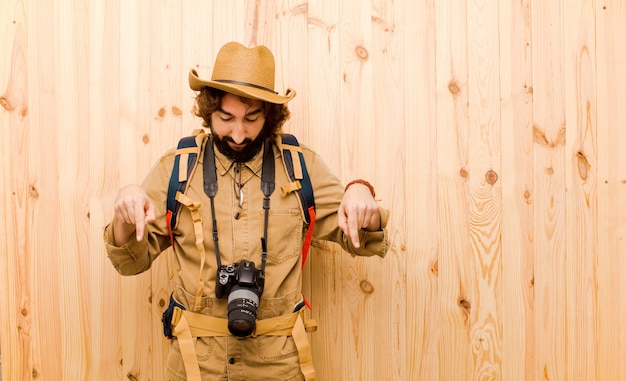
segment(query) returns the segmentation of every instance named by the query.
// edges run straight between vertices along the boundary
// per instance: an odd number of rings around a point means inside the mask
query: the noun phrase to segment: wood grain
[[[533,220],[534,180],[533,153],[532,121],[533,95],[532,67],[530,1],[503,4],[499,6],[500,66],[500,76],[502,168],[501,172],[502,192],[502,253],[501,257],[502,275],[502,380],[534,380],[534,321],[532,317],[534,305],[534,279]]]
[[[623,318],[626,314],[626,297],[622,291],[626,286],[626,280],[623,275],[626,270],[626,261],[624,257],[626,228],[624,213],[626,202],[626,156],[623,148],[626,143],[626,132],[623,127],[626,116],[626,79],[623,74],[626,69],[626,5],[619,1],[610,1],[602,4],[596,4],[597,58],[597,96],[598,224],[597,230],[598,234],[597,280],[598,284],[597,307],[598,332],[596,345],[597,351],[597,379],[626,379],[626,364],[623,360],[626,349],[626,322]]]
[[[473,370],[472,379],[499,379],[502,366],[502,305],[501,270],[502,253],[501,232],[502,226],[501,138],[499,64],[498,18],[499,8],[496,3],[488,1],[470,1],[467,8],[468,68],[469,137],[468,144],[469,150],[467,167],[469,172],[469,235],[474,272],[471,283],[476,296],[471,303],[469,335],[473,361]]]
[[[471,325],[472,304],[477,296],[472,284],[474,269],[469,238],[469,217],[468,150],[468,120],[467,57],[467,8],[450,1],[438,1],[435,10],[436,27],[435,31],[436,45],[436,84],[437,138],[436,152],[437,168],[437,205],[436,214],[439,256],[438,263],[438,279],[439,327],[440,334],[438,352],[439,379],[453,381],[460,376],[468,378],[473,372],[469,332]]]
[[[577,378],[594,379],[598,373],[597,364],[597,354],[593,347],[597,340],[597,296],[598,284],[597,263],[599,253],[597,249],[598,231],[598,204],[597,193],[598,183],[597,170],[598,166],[597,131],[596,28],[594,5],[591,1],[578,1],[567,5],[564,14],[564,28],[570,32],[564,35],[565,54],[574,58],[570,64],[564,66],[565,88],[566,146],[565,150],[566,166],[567,253],[566,260],[567,288],[567,335],[568,339],[567,356],[567,378]]]
[[[566,239],[565,148],[566,124],[565,116],[564,57],[563,36],[566,32],[563,26],[563,1],[532,3],[533,28],[532,33],[533,89],[533,120],[534,192],[534,249],[536,254],[534,262],[535,322],[535,379],[566,379],[566,351],[567,326],[566,303]]]
[[[119,277],[106,257],[101,231],[112,216],[113,201],[120,186],[141,181],[160,154],[202,124],[193,114],[194,94],[186,83],[189,68],[210,77],[215,54],[226,41],[236,40],[248,46],[268,45],[276,56],[278,93],[292,87],[299,94],[289,105],[293,117],[284,128],[320,154],[343,182],[362,177],[374,184],[380,204],[392,210],[388,227],[392,246],[386,258],[353,258],[333,243],[315,241],[304,275],[304,289],[321,328],[310,336],[318,380],[626,380],[626,279],[626,216],[626,91],[626,7],[621,0],[491,2],[356,0],[135,1],[4,0],[0,4],[0,153],[2,160],[0,217],[0,357],[3,380],[163,380],[168,343],[163,337],[160,317],[171,289],[171,252],[164,253],[149,272],[135,277]]]

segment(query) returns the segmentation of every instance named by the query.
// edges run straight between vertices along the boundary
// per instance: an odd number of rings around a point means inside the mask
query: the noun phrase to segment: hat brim
[[[191,90],[198,91],[205,87],[209,87],[217,89],[240,96],[247,98],[256,99],[277,104],[282,104],[286,103],[295,97],[296,93],[293,89],[287,89],[286,93],[284,96],[263,89],[236,83],[227,83],[200,79],[195,69],[191,69],[189,73],[189,83]]]

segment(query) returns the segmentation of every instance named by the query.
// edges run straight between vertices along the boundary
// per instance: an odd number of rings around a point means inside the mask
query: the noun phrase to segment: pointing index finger
[[[357,214],[355,212],[351,211],[348,215],[348,224],[349,235],[353,244],[354,248],[359,248],[360,246],[359,233],[360,228],[358,222]]]
[[[134,208],[134,212],[136,231],[136,240],[141,241],[143,237],[145,224],[145,214],[144,207],[143,203],[135,203]]]

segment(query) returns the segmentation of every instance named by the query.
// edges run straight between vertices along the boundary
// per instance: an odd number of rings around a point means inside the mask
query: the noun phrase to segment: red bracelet
[[[371,193],[372,197],[375,197],[375,192],[374,188],[370,183],[365,180],[359,179],[357,179],[352,181],[347,184],[344,190],[344,192],[347,191],[350,186],[357,183],[362,184],[368,187]]]

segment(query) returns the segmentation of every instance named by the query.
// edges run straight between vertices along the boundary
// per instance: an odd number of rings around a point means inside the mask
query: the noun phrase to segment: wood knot
[[[578,168],[579,174],[582,180],[586,180],[588,176],[588,173],[590,166],[587,159],[583,152],[579,151],[577,154],[578,164]]]
[[[471,303],[467,300],[462,297],[460,297],[458,301],[458,305],[459,305],[463,313],[466,323],[469,319],[471,311]]]
[[[485,175],[485,179],[490,185],[494,185],[498,179],[498,176],[496,172],[492,170],[488,170]]]
[[[160,298],[159,301],[159,307],[161,307],[161,308],[165,307],[165,303],[166,304],[164,299],[162,298]]]
[[[182,110],[179,108],[175,106],[172,106],[171,110],[174,115],[177,116],[181,116],[182,114]]]
[[[14,108],[12,104],[11,104],[9,100],[6,96],[2,96],[1,98],[0,96],[0,104],[4,109],[8,111],[12,111]]]
[[[527,189],[526,189],[523,194],[523,196],[527,204],[531,204],[532,203],[531,196],[531,192]]]
[[[355,48],[355,52],[357,56],[361,61],[365,61],[368,59],[369,55],[369,54],[366,48],[361,45],[357,45]]]
[[[459,86],[455,80],[451,80],[448,84],[448,88],[451,94],[456,96],[456,95],[460,93],[460,88]]]
[[[39,197],[39,193],[36,187],[34,187],[36,186],[31,184],[29,187],[29,193],[30,197],[35,198],[33,199],[38,199]]]
[[[131,372],[130,371],[127,375],[128,380],[133,381],[138,381],[138,377],[134,374]]]
[[[431,267],[431,273],[436,276],[438,276],[438,261],[434,261],[434,262]]]
[[[468,173],[466,169],[465,168],[461,168],[459,172],[460,176],[465,179],[468,177]]]
[[[150,139],[150,138],[148,134],[144,134],[142,137],[142,142],[147,145],[148,143],[149,145]]]
[[[372,284],[368,281],[367,280],[363,280],[360,282],[360,286],[361,290],[367,294],[371,294],[374,292],[374,288]]]
[[[164,118],[166,116],[167,112],[166,108],[165,107],[161,107],[158,112],[158,117],[160,118]]]

